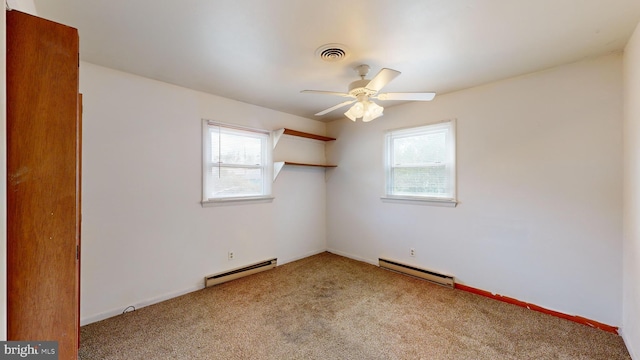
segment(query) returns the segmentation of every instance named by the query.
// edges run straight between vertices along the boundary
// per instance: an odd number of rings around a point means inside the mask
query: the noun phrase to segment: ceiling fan
[[[356,103],[344,114],[354,122],[357,118],[361,118],[365,123],[383,115],[383,108],[370,99],[389,100],[418,101],[432,101],[436,94],[432,92],[408,92],[378,93],[384,86],[401,74],[399,71],[386,68],[381,69],[371,80],[365,79],[370,67],[365,64],[358,66],[354,69],[362,79],[350,83],[348,93],[316,90],[302,90],[303,93],[315,93],[345,97],[355,99],[353,100],[348,100],[315,114],[316,116],[320,116],[350,104]]]

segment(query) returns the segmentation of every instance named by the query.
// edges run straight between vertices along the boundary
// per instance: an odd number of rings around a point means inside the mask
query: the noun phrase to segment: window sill
[[[233,198],[227,198],[211,200],[206,200],[201,202],[202,207],[214,207],[218,206],[239,205],[250,204],[269,203],[273,201],[275,197],[269,196],[257,196],[255,197]]]
[[[392,203],[400,203],[422,205],[430,206],[449,207],[456,207],[458,203],[457,200],[445,199],[428,198],[410,197],[398,197],[382,196],[381,199],[383,202]]]

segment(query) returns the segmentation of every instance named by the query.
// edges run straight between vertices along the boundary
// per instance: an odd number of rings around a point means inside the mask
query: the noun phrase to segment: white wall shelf
[[[335,138],[303,132],[286,128],[284,128],[273,131],[273,144],[274,150],[282,135],[287,135],[305,138],[327,142],[336,140]],[[308,163],[285,161],[281,161],[279,162],[274,162],[274,182],[284,165],[301,166],[317,167],[330,168],[334,168],[338,165]]]

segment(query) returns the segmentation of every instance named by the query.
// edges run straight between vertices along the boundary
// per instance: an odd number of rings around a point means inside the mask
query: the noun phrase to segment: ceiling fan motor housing
[[[370,81],[371,80],[363,79],[362,80],[358,80],[351,83],[350,82],[349,89],[349,94],[354,97],[358,97],[358,95],[362,95],[363,94],[367,96],[373,96],[377,92],[367,89],[366,86]]]

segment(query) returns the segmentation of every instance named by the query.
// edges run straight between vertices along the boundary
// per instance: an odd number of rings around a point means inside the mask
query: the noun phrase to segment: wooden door
[[[78,55],[79,39],[76,29],[16,11],[8,11],[6,16],[7,28],[7,278],[7,340],[58,341],[60,359],[77,359],[78,336],[79,272],[79,164],[79,154]]]

